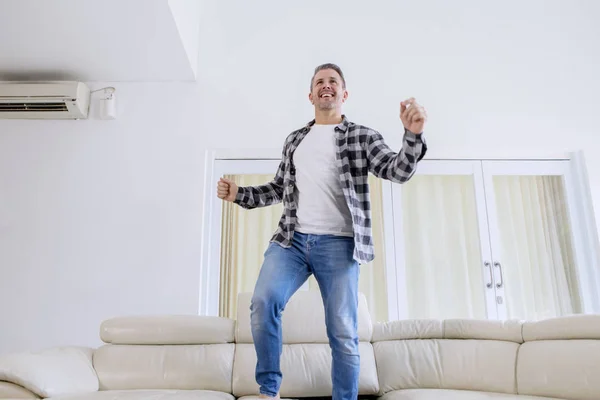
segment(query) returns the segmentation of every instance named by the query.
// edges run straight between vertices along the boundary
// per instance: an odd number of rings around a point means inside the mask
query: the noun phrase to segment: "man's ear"
[[[313,100],[312,93],[309,93],[308,97],[310,102],[312,103],[310,104],[314,104]]]

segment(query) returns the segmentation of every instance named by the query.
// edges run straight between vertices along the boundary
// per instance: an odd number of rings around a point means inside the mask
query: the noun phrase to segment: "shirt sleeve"
[[[400,151],[396,153],[386,144],[381,134],[375,131],[371,131],[368,137],[367,146],[367,154],[369,170],[372,174],[379,178],[385,179],[397,183],[403,183],[409,180],[413,175],[416,170],[417,164],[424,156],[427,150],[427,145],[421,134],[417,135],[405,129],[402,147]]]
[[[251,209],[269,206],[277,204],[281,202],[283,198],[284,186],[284,177],[286,161],[286,149],[289,140],[284,144],[284,148],[282,152],[282,158],[273,180],[265,184],[256,186],[238,187],[238,191],[234,203],[246,209]]]

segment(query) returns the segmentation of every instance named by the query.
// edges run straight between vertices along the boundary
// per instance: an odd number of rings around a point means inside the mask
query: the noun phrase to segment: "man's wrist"
[[[405,129],[405,137],[414,141],[421,141],[423,132],[417,133],[415,133],[406,128]]]

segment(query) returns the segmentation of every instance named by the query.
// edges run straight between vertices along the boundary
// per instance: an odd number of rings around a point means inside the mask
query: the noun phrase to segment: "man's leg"
[[[309,239],[309,262],[320,288],[324,304],[327,331],[332,351],[332,368],[333,400],[356,400],[358,393],[358,383],[360,367],[357,326],[359,265],[353,258],[354,243],[352,238],[325,235],[315,237],[313,244]]]
[[[251,303],[251,327],[257,358],[256,373],[255,377],[260,389],[261,394],[270,397],[274,397],[278,394],[281,383],[282,375],[280,368],[280,359],[282,347],[281,314],[290,298],[311,275],[306,261],[304,236],[295,232],[292,248],[284,248],[277,244],[271,243],[266,251],[264,261],[255,288]]]

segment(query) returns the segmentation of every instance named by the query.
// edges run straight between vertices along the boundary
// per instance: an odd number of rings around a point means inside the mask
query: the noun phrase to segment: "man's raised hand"
[[[423,131],[425,123],[427,119],[427,115],[424,108],[416,102],[416,100],[413,97],[401,102],[400,109],[400,118],[405,128],[411,132],[417,134],[421,134]]]

